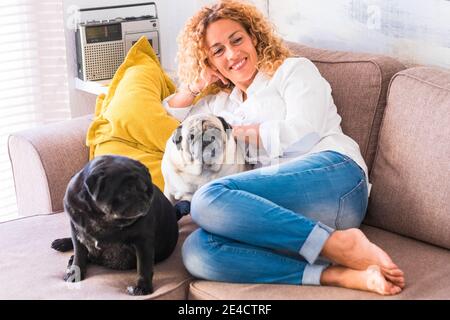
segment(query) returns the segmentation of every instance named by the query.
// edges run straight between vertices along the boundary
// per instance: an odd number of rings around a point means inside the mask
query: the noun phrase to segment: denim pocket
[[[366,212],[368,199],[367,190],[367,185],[365,179],[362,179],[353,189],[344,195],[340,198],[339,209],[336,220],[336,229],[346,229],[350,228],[359,227],[361,223],[364,218]]]

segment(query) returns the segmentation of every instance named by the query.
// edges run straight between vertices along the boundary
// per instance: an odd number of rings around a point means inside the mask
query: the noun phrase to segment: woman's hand
[[[212,83],[219,81],[226,85],[229,83],[229,80],[223,76],[221,73],[210,68],[208,68],[201,71],[200,78],[195,84],[186,84],[182,85],[176,94],[168,100],[169,106],[173,108],[183,108],[191,106],[196,96],[205,88]]]
[[[250,125],[239,125],[233,126],[232,131],[233,136],[238,140],[243,141],[246,143],[250,143],[259,146],[259,128],[260,124],[254,124]]]
[[[199,93],[205,88],[211,84],[215,82],[220,81],[225,85],[228,85],[229,81],[229,80],[222,75],[219,71],[216,71],[209,67],[206,67],[208,68],[202,70],[200,76],[200,78],[196,83],[188,85],[188,88],[192,93],[197,94]]]

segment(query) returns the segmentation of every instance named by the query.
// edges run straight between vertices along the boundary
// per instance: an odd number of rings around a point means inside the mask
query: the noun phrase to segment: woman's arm
[[[246,143],[250,143],[256,145],[258,148],[260,144],[259,138],[260,140],[259,131],[260,124],[253,124],[251,125],[239,125],[233,126],[232,133],[235,138]]]
[[[272,158],[277,158],[288,152],[298,150],[305,152],[309,151],[314,145],[318,143],[323,136],[327,122],[331,118],[335,121],[340,122],[340,118],[333,103],[330,86],[312,62],[304,58],[291,58],[286,60],[273,77],[278,77],[273,80],[286,105],[286,115],[284,120],[271,120],[261,123],[259,129],[260,141],[267,153]]]
[[[267,121],[260,124],[242,125],[233,126],[233,136],[238,140],[258,146],[262,145],[274,157],[282,156],[284,152],[289,150],[297,145],[301,148],[306,147],[305,144],[312,145],[320,139],[323,124],[327,118],[328,106],[330,102],[331,91],[327,82],[323,79],[318,71],[311,62],[297,62],[287,68],[286,72],[281,75],[280,83],[280,91],[286,104],[286,119],[279,121]]]
[[[198,94],[190,90],[189,86],[181,86],[179,90],[174,94],[168,97],[163,101],[163,105],[167,112],[181,122],[189,115],[193,113],[210,113],[211,112],[209,108],[208,103],[205,99],[200,100],[195,106],[195,112],[192,109],[195,98]]]
[[[199,93],[200,92],[195,92],[190,90],[189,86],[181,86],[179,90],[167,100],[169,107],[174,108],[183,108],[190,107],[192,104],[195,98]]]
[[[191,106],[196,96],[200,94],[202,90],[212,83],[220,81],[224,84],[228,84],[228,79],[225,78],[220,72],[212,70],[211,68],[206,68],[208,69],[202,70],[199,80],[194,84],[186,84],[181,86],[179,91],[168,99],[168,105],[173,108],[182,108]]]
[[[202,90],[215,81],[222,81],[222,83],[227,84],[228,80],[219,73],[209,68],[206,70],[202,70],[200,78],[194,85],[187,84],[181,85],[179,90],[174,94],[168,97],[163,101],[163,105],[167,112],[179,120],[182,121],[189,115],[192,108],[192,104],[197,96],[201,93]],[[208,106],[200,103],[195,107],[197,112],[203,112],[210,113]]]

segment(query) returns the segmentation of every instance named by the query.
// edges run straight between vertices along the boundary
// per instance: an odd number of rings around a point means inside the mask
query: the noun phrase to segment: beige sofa
[[[135,298],[125,294],[125,287],[134,282],[135,271],[121,272],[95,266],[89,267],[86,280],[69,286],[62,279],[70,253],[58,253],[49,247],[54,238],[69,236],[68,217],[62,212],[62,199],[66,185],[73,174],[84,166],[88,159],[88,151],[84,144],[86,130],[92,118],[88,116],[13,134],[9,140],[9,150],[15,178],[17,199],[21,218],[0,224],[0,299],[450,299],[450,203],[448,196],[450,189],[450,71],[428,67],[405,68],[401,63],[389,57],[314,49],[290,43],[297,53],[312,60],[332,86],[334,98],[343,119],[343,130],[358,142],[370,170],[370,178],[373,185],[367,216],[362,227],[370,239],[385,249],[405,272],[407,285],[403,292],[396,296],[386,297],[359,291],[332,287],[220,283],[193,279],[183,266],[180,254],[180,248],[186,236],[196,228],[188,216],[180,221],[180,239],[175,253],[167,260],[157,265],[154,283],[155,292],[151,295]]]

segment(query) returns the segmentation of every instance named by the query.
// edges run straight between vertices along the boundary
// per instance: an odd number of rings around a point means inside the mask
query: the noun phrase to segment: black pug
[[[84,279],[88,262],[116,269],[124,270],[137,268],[138,278],[136,286],[126,288],[130,295],[145,295],[153,292],[152,281],[154,264],[169,257],[174,250],[178,239],[178,227],[176,210],[160,190],[152,183],[150,174],[147,168],[139,162],[126,157],[107,155],[97,157],[91,161],[69,181],[64,200],[64,209],[71,219],[71,238],[56,239],[52,244],[52,248],[62,252],[74,249],[74,254],[69,261],[64,279],[68,282],[80,281]]]

